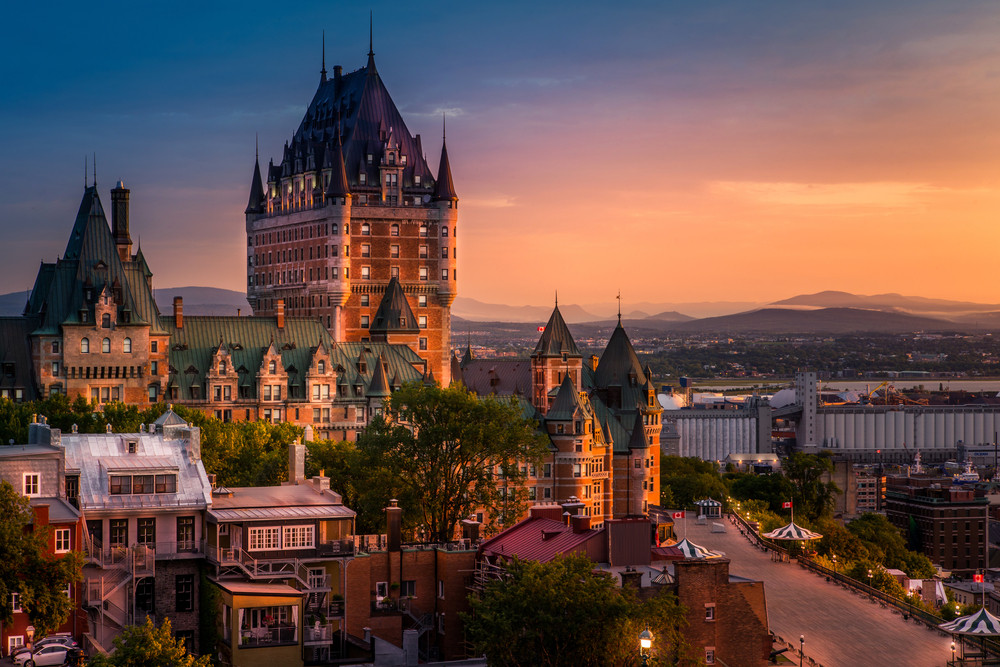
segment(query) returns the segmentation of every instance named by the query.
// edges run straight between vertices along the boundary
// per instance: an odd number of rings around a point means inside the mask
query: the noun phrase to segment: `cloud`
[[[774,204],[792,206],[905,208],[921,202],[932,196],[987,192],[982,189],[966,189],[962,190],[941,187],[925,183],[888,182],[824,183],[764,182],[739,181],[716,181],[708,184],[709,192],[716,195],[733,196],[764,204]]]
[[[470,198],[464,198],[462,201],[463,206],[467,207],[486,208],[509,208],[517,205],[514,197],[502,195],[498,196],[478,198],[474,197]]]

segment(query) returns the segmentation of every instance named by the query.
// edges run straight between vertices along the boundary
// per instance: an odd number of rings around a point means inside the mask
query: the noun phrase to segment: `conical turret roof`
[[[545,416],[547,420],[567,421],[572,420],[578,411],[585,417],[591,417],[590,411],[582,403],[578,392],[568,373],[560,386],[552,405]]]
[[[611,386],[628,386],[630,382],[630,375],[634,375],[636,385],[645,381],[645,374],[632,345],[625,331],[619,322],[612,334],[606,347],[599,361],[595,376],[595,385],[600,388]]]
[[[256,214],[263,213],[265,208],[265,198],[259,162],[259,158],[255,162],[254,172],[252,178],[250,193],[247,207],[244,214]]]
[[[372,379],[366,392],[366,397],[371,398],[383,398],[391,395],[390,385],[385,368],[385,363],[380,353],[373,372]]]
[[[560,356],[565,353],[570,356],[578,357],[582,356],[556,304],[532,355],[533,356]]]
[[[453,182],[452,177],[446,144],[446,142],[443,138],[442,145],[442,150],[437,179],[435,185],[433,197],[434,201],[449,200],[456,201],[458,199]]]
[[[346,197],[351,195],[350,191],[345,167],[339,128],[336,131],[337,136],[332,155],[327,156],[330,161],[331,173],[330,182],[326,191],[326,195],[327,199],[339,197]]]
[[[641,412],[637,411],[636,416],[628,445],[629,449],[645,449],[650,447],[645,433],[643,420]]]
[[[391,278],[385,289],[385,293],[374,316],[369,332],[373,334],[378,333],[419,333],[418,323],[407,301],[399,280],[395,278]]]

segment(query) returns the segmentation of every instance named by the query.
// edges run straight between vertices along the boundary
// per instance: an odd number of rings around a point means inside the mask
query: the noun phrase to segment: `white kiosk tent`
[[[722,512],[722,503],[709,497],[705,499],[699,500],[694,503],[699,509],[699,514],[709,518],[721,518]]]

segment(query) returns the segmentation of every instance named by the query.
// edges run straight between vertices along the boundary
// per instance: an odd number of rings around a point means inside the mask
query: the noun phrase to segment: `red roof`
[[[547,562],[559,555],[563,555],[579,550],[590,540],[603,538],[603,530],[589,529],[577,532],[562,522],[547,518],[529,517],[482,544],[479,551],[482,555],[490,558],[500,556],[507,558],[515,556],[523,560]]]

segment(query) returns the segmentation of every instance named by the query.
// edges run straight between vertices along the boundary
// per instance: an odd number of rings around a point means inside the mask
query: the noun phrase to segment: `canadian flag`
[[[672,518],[677,519],[683,519],[685,515],[684,511],[681,511],[677,512],[673,512],[672,514]]]
[[[973,580],[974,582],[978,582],[980,583],[984,581],[984,575],[980,574],[976,574],[974,575],[973,576]]]
[[[783,506],[782,504],[783,509],[791,509],[792,507],[792,502],[790,501],[786,501],[788,502],[783,502]]]
[[[544,332],[545,328],[544,326],[538,326],[537,329],[538,332]]]

